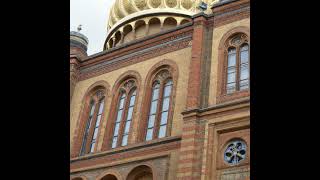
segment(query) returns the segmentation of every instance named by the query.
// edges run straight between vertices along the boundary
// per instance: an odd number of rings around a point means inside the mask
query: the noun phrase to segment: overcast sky
[[[88,56],[102,51],[104,42],[106,37],[108,16],[109,16],[109,11],[111,6],[115,0],[70,0],[70,31],[76,31],[79,24],[82,24],[82,28],[81,33],[88,37],[89,41],[88,48]]]

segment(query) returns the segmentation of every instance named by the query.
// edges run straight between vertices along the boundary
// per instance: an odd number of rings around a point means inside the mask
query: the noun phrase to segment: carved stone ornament
[[[243,34],[239,34],[235,35],[232,39],[231,37],[230,40],[226,43],[226,47],[233,46],[237,47],[238,46],[242,45],[244,43],[248,43],[248,39],[247,35]]]
[[[164,81],[165,80],[171,76],[168,70],[164,70],[160,72],[159,72],[156,78],[156,79],[160,81]]]
[[[121,88],[122,91],[128,91],[126,92],[131,91],[129,90],[136,86],[136,82],[134,80],[130,79],[124,82],[122,87]]]
[[[101,90],[100,90],[96,92],[96,95],[98,99],[99,99],[103,98],[104,94],[105,93]]]

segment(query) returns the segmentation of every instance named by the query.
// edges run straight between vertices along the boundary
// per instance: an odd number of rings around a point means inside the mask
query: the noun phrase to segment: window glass
[[[117,144],[117,137],[114,137],[112,143],[112,148],[115,148]]]
[[[146,140],[149,141],[147,140],[152,140],[153,132],[153,127],[152,129],[148,129],[147,131]]]
[[[155,114],[156,113],[157,105],[157,101],[154,101],[151,103],[151,107],[150,114]]]
[[[153,93],[152,100],[157,100],[159,97],[159,88],[155,89],[154,88],[152,95]]]
[[[134,95],[133,94],[130,100],[130,105],[128,106],[134,106],[136,96]]]
[[[97,137],[98,133],[98,128],[95,128],[93,138],[94,141]]]
[[[227,94],[229,94],[235,92],[236,88],[236,83],[229,83],[231,84],[227,84]]]
[[[127,145],[128,138],[128,135],[124,135],[122,140],[122,144],[120,145],[125,146]]]
[[[234,73],[228,73],[227,80],[228,83],[231,83],[236,81],[236,74]]]
[[[95,127],[99,127],[101,119],[101,115],[98,115]]]
[[[247,79],[248,80],[244,80],[240,81],[240,90],[244,90],[249,88],[249,80]]]
[[[90,149],[90,153],[94,152],[95,143],[96,142],[92,143]]]
[[[154,127],[155,117],[155,115],[150,115],[152,116],[149,116],[148,128]]]
[[[166,136],[166,125],[162,126],[160,126],[159,132],[159,136],[157,137],[162,138]]]
[[[103,100],[100,104],[99,110],[98,114],[102,114],[104,105],[104,101]]]
[[[132,118],[133,111],[133,107],[131,107],[128,109],[128,113],[127,120],[131,120]]]
[[[131,121],[127,121],[125,127],[125,131],[124,132],[125,134],[129,133]]]
[[[234,48],[230,48],[228,54],[228,67],[235,66],[236,66],[236,49]]]
[[[167,111],[169,108],[169,102],[170,104],[169,100],[170,102],[170,98],[168,97],[163,100],[163,104],[162,111]]]
[[[123,110],[119,110],[117,115],[117,119],[116,122],[120,122],[121,120]]]
[[[163,112],[161,115],[161,120],[160,125],[162,125],[167,124],[168,114],[168,110],[167,112]]]
[[[116,123],[114,132],[114,136],[117,136],[119,132],[120,124],[121,123]]]
[[[171,93],[172,86],[170,85],[168,86],[166,86],[164,90],[164,97],[169,97]]]

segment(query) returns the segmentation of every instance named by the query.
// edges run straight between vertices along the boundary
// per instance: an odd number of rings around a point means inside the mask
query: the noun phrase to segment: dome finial
[[[77,29],[79,33],[82,29],[82,25],[80,24],[77,28]]]

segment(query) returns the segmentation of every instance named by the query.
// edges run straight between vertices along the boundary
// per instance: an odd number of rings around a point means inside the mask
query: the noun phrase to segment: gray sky
[[[88,48],[88,55],[91,55],[103,51],[103,44],[106,37],[108,16],[109,16],[109,10],[111,6],[115,0],[70,0],[70,31],[76,31],[79,24],[82,24],[82,28],[81,33],[88,37],[89,41]]]

